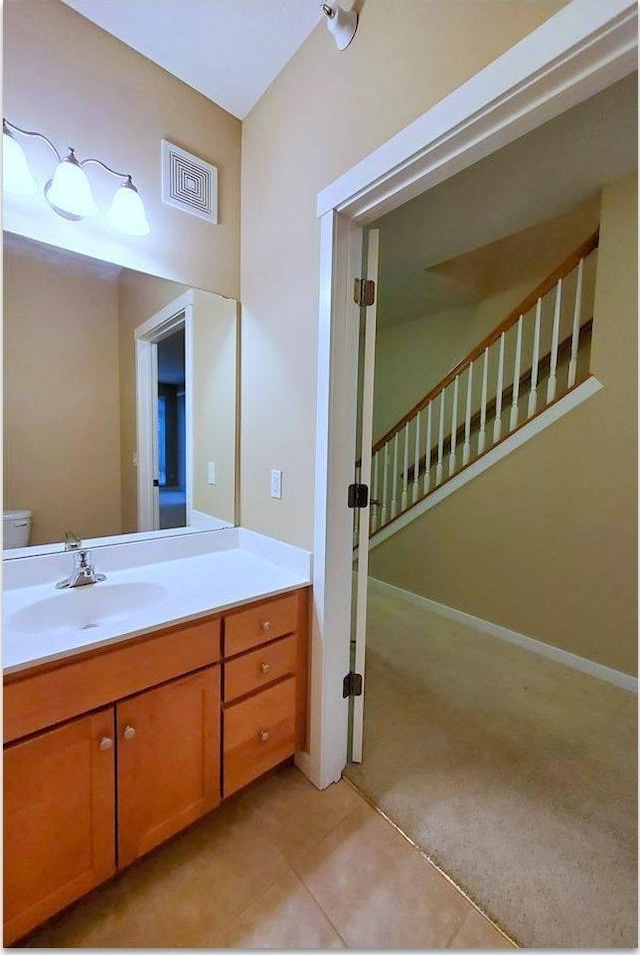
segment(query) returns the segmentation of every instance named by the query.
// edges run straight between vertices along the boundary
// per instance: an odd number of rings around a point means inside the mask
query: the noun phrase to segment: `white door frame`
[[[150,531],[155,529],[158,493],[158,489],[153,487],[157,457],[157,438],[154,409],[157,405],[157,360],[155,344],[184,324],[185,336],[185,430],[186,514],[187,526],[191,521],[192,496],[193,450],[192,443],[193,397],[192,376],[193,292],[189,290],[174,300],[135,329],[137,466],[138,531]]]
[[[310,746],[297,762],[320,789],[339,779],[346,762],[348,706],[342,695],[342,681],[349,668],[352,562],[352,515],[346,504],[346,489],[353,473],[355,437],[358,328],[357,309],[350,303],[350,289],[357,273],[362,227],[637,70],[637,12],[635,0],[572,0],[566,7],[318,194],[317,213],[320,219],[320,258],[314,555],[314,604],[311,651]]]
[[[351,758],[352,762],[362,762],[363,755],[364,706],[366,677],[365,670],[368,582],[370,516],[368,508],[360,516],[357,541],[358,553],[355,593],[352,587],[352,597],[356,602],[355,622],[352,616],[351,640],[354,645],[353,670],[363,678],[363,689],[361,695],[354,698],[352,715]],[[359,346],[362,351],[362,391],[358,398],[361,409],[361,437],[355,451],[361,462],[358,482],[366,485],[372,491],[371,479],[373,434],[373,412],[377,310],[377,294],[372,304],[365,309],[365,329],[364,342]],[[367,253],[366,278],[378,284],[379,240],[379,229],[370,229],[367,236]]]

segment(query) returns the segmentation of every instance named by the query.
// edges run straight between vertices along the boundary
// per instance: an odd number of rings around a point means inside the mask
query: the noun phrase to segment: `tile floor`
[[[216,811],[35,932],[22,943],[25,948],[264,948],[295,949],[510,948],[512,944],[393,827],[344,780],[320,792],[292,765],[267,776],[230,799]]]

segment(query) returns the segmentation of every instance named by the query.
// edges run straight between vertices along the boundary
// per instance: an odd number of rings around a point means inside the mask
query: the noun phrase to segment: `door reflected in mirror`
[[[31,520],[29,545],[60,545],[68,529],[95,546],[101,539],[126,534],[174,533],[233,526],[236,520],[238,307],[235,301],[216,294],[72,253],[4,232],[4,511],[30,511]],[[8,538],[6,519],[4,550],[24,543]]]

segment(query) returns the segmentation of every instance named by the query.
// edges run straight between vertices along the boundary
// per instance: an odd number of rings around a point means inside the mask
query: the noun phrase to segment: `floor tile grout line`
[[[248,903],[239,910],[232,916],[220,927],[220,931],[222,931],[230,926],[246,912],[250,908],[266,895],[276,884],[290,874],[292,874],[302,887],[311,897],[331,926],[340,940],[347,948],[349,947],[339,931],[314,895],[309,887],[291,863],[287,859],[288,866],[285,872],[282,873],[271,882],[263,889]]]
[[[360,807],[356,807],[350,811],[317,841],[296,859],[290,861],[291,869],[307,890],[321,910],[346,948],[351,948],[351,947],[323,905],[314,892],[312,888],[306,881],[303,875],[299,870],[296,863],[301,861],[325,842],[327,838],[333,834],[335,830],[353,815],[358,812]],[[356,787],[351,787],[357,792]]]
[[[293,873],[313,900],[329,923],[340,940],[343,944],[345,948],[351,948],[338,928],[310,887],[306,882],[300,873],[299,873],[292,868]]]
[[[522,947],[518,941],[514,938],[480,907],[478,903],[436,862],[432,859],[424,849],[420,846],[391,819],[371,797],[357,786],[351,779],[343,774],[342,779],[372,808],[388,822],[422,857],[432,867],[468,901],[478,913],[496,929],[510,944],[517,948]],[[455,932],[449,941],[450,943],[455,937]],[[459,931],[460,925],[456,931]]]

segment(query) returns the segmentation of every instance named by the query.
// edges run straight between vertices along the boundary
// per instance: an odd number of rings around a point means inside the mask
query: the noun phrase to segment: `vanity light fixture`
[[[117,178],[124,180],[116,191],[106,218],[113,228],[123,233],[134,236],[143,236],[149,234],[150,228],[141,198],[130,175],[116,171],[100,160],[92,158],[80,160],[76,157],[74,149],[69,147],[64,159],[53,143],[41,133],[22,129],[3,119],[3,187],[6,192],[23,196],[36,194],[38,187],[30,169],[23,149],[14,134],[39,138],[47,144],[56,156],[58,162],[52,178],[44,185],[44,195],[50,207],[59,215],[70,220],[78,221],[98,214],[99,210],[95,202],[88,177],[84,167],[92,163],[98,165]]]
[[[358,14],[354,11],[346,11],[342,9],[338,3],[332,3],[324,2],[321,6],[323,12],[327,18],[327,26],[329,30],[333,35],[338,49],[343,50],[347,47],[353,38],[356,32],[358,23]]]

